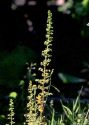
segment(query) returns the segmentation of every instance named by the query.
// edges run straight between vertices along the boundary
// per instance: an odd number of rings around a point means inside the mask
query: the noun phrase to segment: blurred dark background
[[[47,14],[48,9],[52,10],[53,16],[54,38],[53,46],[53,50],[52,67],[55,69],[54,74],[54,81],[59,82],[61,78],[58,78],[58,73],[65,73],[80,77],[84,77],[84,79],[88,79],[88,74],[84,75],[84,73],[80,73],[81,71],[82,70],[87,69],[86,72],[88,72],[89,56],[89,43],[88,45],[89,39],[89,29],[88,25],[89,17],[89,2],[86,0],[79,0],[75,1],[71,0],[44,0],[40,1],[34,0],[10,0],[6,1],[4,0],[0,0],[0,68],[0,84],[7,84],[7,80],[9,84],[15,83],[16,85],[22,77],[24,73],[24,68],[25,63],[29,61],[29,63],[33,61],[39,60],[41,51],[43,48],[43,43],[45,39],[45,30],[46,26]],[[13,66],[14,64],[15,68],[13,70]],[[59,87],[59,83],[57,83],[58,85]]]
[[[45,30],[46,26],[47,14],[48,9],[52,10],[53,17],[54,37],[52,50],[53,48],[53,55],[51,64],[54,69],[54,73],[52,78],[53,80],[53,84],[63,92],[64,91],[71,92],[74,88],[74,93],[78,87],[78,89],[80,89],[82,85],[87,86],[88,86],[89,73],[88,69],[89,69],[89,18],[89,1],[87,0],[76,0],[78,1],[70,0],[16,0],[0,0],[0,89],[1,96],[5,88],[8,91],[5,91],[6,95],[11,91],[18,91],[19,89],[20,80],[24,80],[26,78],[28,63],[35,62],[39,63],[41,58],[40,57],[41,52],[43,48],[43,43],[45,39],[45,34],[46,34]]]
[[[55,77],[56,81],[58,78],[57,74],[61,72],[64,73],[68,73],[74,75],[81,76],[80,71],[85,68],[89,68],[83,64],[87,63],[88,66],[89,60],[89,56],[88,58],[89,52],[89,46],[88,42],[89,38],[89,29],[88,25],[89,17],[89,2],[86,0],[79,0],[75,1],[71,0],[55,0],[51,1],[47,0],[40,1],[34,0],[13,0],[4,1],[6,0],[1,0],[0,3],[0,57],[1,55],[0,63],[1,71],[0,76],[1,82],[0,84],[6,83],[6,79],[10,80],[11,78],[14,82],[14,76],[19,74],[18,73],[19,69],[20,71],[21,76],[22,75],[24,71],[22,69],[26,60],[27,61],[31,62],[37,59],[33,57],[40,57],[40,53],[43,48],[43,43],[45,39],[45,32],[47,16],[47,10],[49,9],[52,11],[53,15],[54,38],[53,47],[53,55],[52,66],[55,70]],[[18,68],[18,64],[22,63],[20,69]],[[24,62],[24,59],[17,60],[22,57],[26,59],[25,60]],[[14,64],[15,62],[15,69],[12,68]],[[28,48],[30,52],[27,55]],[[11,74],[13,73],[13,77],[9,75]],[[20,79],[19,75],[17,79]],[[15,55],[16,59],[12,57],[14,57]],[[13,72],[16,72],[16,74],[14,73]]]
[[[53,15],[53,20],[54,34],[53,45],[52,47],[53,51],[53,55],[52,59],[51,66],[54,70],[54,73],[52,77],[52,84],[58,88],[64,95],[72,96],[77,95],[79,90],[80,91],[82,84],[86,89],[84,90],[86,96],[89,95],[88,83],[89,77],[89,21],[89,0],[76,0],[78,1],[72,0],[0,0],[0,108],[0,118],[3,120],[1,117],[1,114],[5,113],[7,109],[6,102],[8,103],[8,99],[9,93],[14,91],[18,93],[18,101],[17,108],[21,101],[24,101],[22,95],[24,82],[22,81],[28,82],[27,73],[28,73],[27,69],[31,62],[35,62],[39,63],[41,59],[41,52],[44,48],[43,44],[45,40],[46,29],[47,11],[50,9]],[[57,94],[57,92],[53,89],[52,91]],[[85,90],[86,90],[88,94],[86,94]],[[5,104],[5,106],[2,110],[2,108]],[[23,107],[23,105],[19,105],[21,106]],[[18,120],[21,121],[21,119]]]

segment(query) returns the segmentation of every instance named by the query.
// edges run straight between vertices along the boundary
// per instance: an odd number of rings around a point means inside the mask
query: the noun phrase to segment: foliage
[[[80,102],[80,95],[82,91],[82,89],[80,92],[76,100],[74,102],[73,100],[72,108],[63,104],[62,100],[61,102],[62,108],[63,109],[63,113],[58,112],[58,114],[56,117],[56,112],[53,106],[53,101],[51,100],[50,106],[49,108],[50,110],[45,114],[47,101],[47,97],[52,94],[49,90],[50,90],[51,82],[51,76],[53,72],[54,71],[49,68],[50,67],[51,55],[52,50],[51,49],[52,43],[51,43],[53,38],[52,37],[53,33],[52,20],[52,14],[50,10],[48,11],[47,26],[46,32],[47,30],[46,37],[46,41],[44,42],[45,48],[42,52],[42,63],[41,61],[40,66],[38,69],[40,72],[40,78],[32,79],[29,81],[28,88],[28,93],[27,100],[28,98],[27,107],[27,111],[25,114],[26,121],[24,123],[20,123],[20,125],[26,124],[27,125],[67,125],[89,125],[89,117],[88,119],[89,111],[87,106],[87,108],[83,110],[83,109]],[[23,47],[19,48],[19,53],[17,53],[17,50],[11,53],[11,56],[6,56],[8,57],[2,60],[3,63],[1,63],[7,72],[5,73],[11,73],[11,75],[18,75],[22,72],[20,72],[24,64],[24,62],[29,61],[27,60],[32,59],[32,55],[30,55],[26,57],[27,52],[31,54],[31,51],[28,52],[27,48],[22,48]],[[15,103],[14,98],[15,100],[17,96],[17,92],[13,92],[9,94],[9,106],[8,111],[9,109],[8,117],[5,117],[9,120],[6,125],[11,125],[15,124],[19,125],[15,120],[15,115],[18,115],[16,114],[15,113]],[[23,88],[24,90],[24,82],[22,81],[20,82],[21,88],[21,89],[24,93]],[[20,70],[18,74],[15,72],[17,74],[13,74],[14,67],[19,70]],[[48,113],[51,111],[50,116],[52,117],[48,119],[46,115]],[[31,68],[30,70],[34,69],[34,67],[35,65],[31,63]],[[4,116],[5,115],[0,115],[1,120]],[[16,62],[18,64],[16,68],[15,66]],[[35,74],[32,74],[33,78]],[[24,52],[25,50],[26,49],[26,53]],[[8,85],[8,81],[7,79],[7,83]],[[20,101],[20,105],[21,107],[21,103]],[[22,97],[24,98],[23,94]],[[8,69],[11,68],[12,68],[13,69]],[[12,76],[9,77],[12,78]],[[11,64],[11,67],[10,66]],[[18,102],[17,103],[18,105]]]
[[[58,10],[62,12],[67,13],[69,9],[69,15],[71,13],[73,17],[80,18],[87,15],[89,11],[89,1],[87,0],[79,0],[81,1],[77,0],[79,1],[67,0],[69,1],[65,2],[60,6],[59,6]]]
[[[82,25],[81,30],[81,36],[84,37],[88,37],[89,35],[89,28],[87,28],[87,26],[89,19],[88,21],[89,11],[89,0],[78,0],[76,1],[72,0],[68,0],[65,2],[60,6],[58,6],[58,11],[64,13],[64,14],[68,14],[72,16],[71,17],[75,19],[80,23],[80,21]]]
[[[3,86],[3,84],[11,86],[16,85],[20,82],[21,76],[22,76],[24,71],[23,72],[25,64],[25,63],[29,61],[29,63],[35,60],[36,56],[35,52],[34,52],[30,49],[26,47],[22,46],[17,46],[17,48],[14,48],[16,49],[11,52],[12,53],[5,54],[2,56],[6,55],[6,56],[1,58],[0,61],[0,85],[2,84]]]
[[[78,84],[81,83],[86,82],[86,79],[81,78],[71,75],[64,73],[58,73],[58,77],[62,80],[63,83],[74,83]]]
[[[83,107],[82,107],[79,99],[80,97],[80,96],[79,94],[77,98],[74,102],[73,100],[72,110],[70,107],[71,106],[65,106],[62,102],[63,111],[65,111],[61,114],[58,115],[60,116],[56,116],[56,113],[54,109],[53,108],[52,117],[49,121],[48,119],[48,125],[68,125],[66,124],[71,125],[88,125],[89,124],[89,120],[88,115],[89,111],[88,106],[86,109],[84,105],[84,110]]]

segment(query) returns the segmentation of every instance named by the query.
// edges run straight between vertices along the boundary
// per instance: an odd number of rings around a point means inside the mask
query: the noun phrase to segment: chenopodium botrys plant
[[[27,113],[25,114],[26,118],[26,121],[27,125],[46,125],[44,113],[45,103],[46,105],[47,98],[51,93],[49,91],[51,83],[51,76],[53,72],[53,69],[50,70],[49,67],[51,60],[52,53],[52,49],[51,48],[53,39],[52,34],[53,36],[52,18],[52,14],[50,10],[48,10],[47,26],[46,31],[46,41],[44,42],[45,48],[42,52],[43,61],[40,63],[40,67],[38,69],[41,73],[41,78],[39,79],[35,79],[34,84],[31,79],[29,82],[28,91],[28,98],[27,109]],[[33,70],[34,65],[33,63],[31,67]]]
[[[9,106],[9,111],[8,118],[7,118],[9,122],[10,123],[5,125],[11,125],[15,124],[14,117],[15,113],[14,112],[14,101],[11,97],[10,99]]]
[[[50,10],[48,10],[47,26],[46,31],[46,41],[44,43],[45,48],[42,52],[43,61],[40,63],[40,67],[38,69],[41,73],[41,77],[40,79],[36,79],[36,80],[38,83],[38,87],[39,91],[40,91],[36,97],[36,102],[38,106],[38,110],[40,113],[40,122],[42,122],[44,118],[43,118],[44,116],[43,115],[46,102],[47,98],[50,94],[53,94],[49,92],[50,87],[51,83],[51,76],[53,72],[53,69],[49,69],[50,61],[51,63],[52,50],[51,48],[53,39],[52,35],[53,35],[52,18],[52,14]]]
[[[26,117],[26,124],[29,125],[39,125],[37,119],[38,115],[38,111],[36,101],[36,94],[37,86],[35,83],[34,85],[31,79],[29,82],[28,89],[28,93],[27,100],[28,98],[27,108],[27,112],[24,116]],[[31,64],[30,68],[28,69],[33,70],[31,69],[35,68],[35,64]],[[31,75],[34,76],[34,74]]]

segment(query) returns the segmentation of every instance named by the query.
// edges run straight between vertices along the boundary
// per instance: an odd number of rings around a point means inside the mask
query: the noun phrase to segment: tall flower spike
[[[51,77],[53,70],[50,70],[48,67],[51,61],[51,54],[52,50],[51,48],[53,39],[52,35],[53,35],[52,18],[52,14],[50,10],[48,10],[47,26],[46,31],[46,41],[44,42],[45,48],[42,52],[43,61],[40,63],[41,67],[40,65],[39,70],[41,73],[41,79],[37,79],[38,83],[39,83],[38,87],[40,91],[40,92],[36,98],[37,103],[38,105],[38,109],[40,113],[40,119],[41,123],[42,123],[44,115],[43,117],[43,114],[45,105],[48,95],[52,94],[50,93],[49,92]]]
[[[35,99],[37,86],[32,84],[32,81],[29,82],[28,91],[28,97],[27,110],[27,114],[25,114],[26,120],[27,125],[33,125],[37,124],[38,125],[36,119],[38,114],[37,113],[37,107]]]
[[[44,42],[45,48],[46,49],[42,51],[42,55],[44,58],[48,58],[49,60],[47,60],[46,59],[46,63],[48,61],[48,66],[47,64],[48,67],[50,60],[51,62],[50,57],[52,56],[49,54],[52,50],[50,47],[52,46],[53,36],[52,38],[53,33],[52,20],[52,14],[50,10],[48,10],[48,15],[47,22],[46,35],[46,41]],[[43,65],[44,65],[44,63],[42,64],[42,63],[41,61],[41,65]]]
[[[14,103],[12,98],[11,97],[9,104],[9,114],[8,115],[9,125],[14,125],[15,124],[14,119],[14,114],[15,116],[14,109]],[[8,125],[8,124],[7,123],[7,125]]]

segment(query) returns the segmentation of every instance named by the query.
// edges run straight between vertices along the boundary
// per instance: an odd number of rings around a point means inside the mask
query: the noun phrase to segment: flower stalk
[[[42,122],[44,110],[47,98],[51,93],[49,93],[50,84],[51,80],[51,77],[53,70],[50,70],[49,67],[51,60],[51,58],[52,54],[51,56],[52,51],[51,46],[52,46],[53,36],[52,38],[53,33],[52,20],[52,14],[50,10],[48,10],[47,26],[46,31],[46,41],[44,42],[45,48],[42,52],[43,61],[40,63],[39,71],[41,72],[41,79],[37,79],[35,80],[39,83],[38,88],[40,91],[37,97],[36,98],[37,103],[38,105],[38,109],[40,113],[40,121]]]

